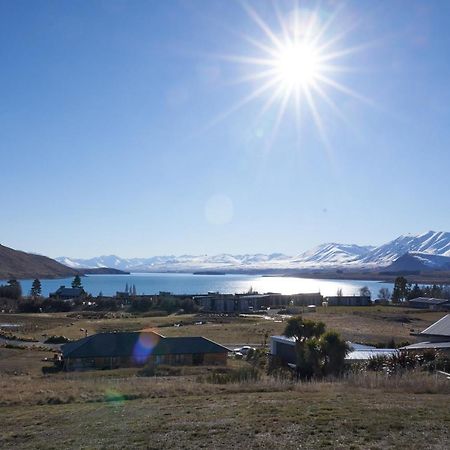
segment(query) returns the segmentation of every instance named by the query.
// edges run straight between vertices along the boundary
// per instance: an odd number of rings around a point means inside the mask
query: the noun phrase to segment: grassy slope
[[[388,393],[379,390],[351,389],[342,384],[324,384],[291,391],[271,392],[230,392],[206,393],[196,392],[181,396],[166,396],[109,403],[76,403],[57,405],[0,407],[0,418],[2,425],[0,433],[0,447],[21,449],[98,448],[306,448],[410,448],[413,443],[415,449],[429,448],[444,449],[450,445],[448,395]]]

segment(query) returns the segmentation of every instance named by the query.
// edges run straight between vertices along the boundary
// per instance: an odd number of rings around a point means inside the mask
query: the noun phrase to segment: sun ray
[[[244,56],[239,55],[227,54],[217,54],[213,56],[217,59],[226,61],[252,65],[273,66],[273,59]]]
[[[356,99],[371,106],[375,107],[377,105],[371,100],[363,96],[355,91],[336,81],[324,75],[318,75],[318,79],[324,83],[331,86],[335,89]]]
[[[285,113],[287,108],[287,103],[291,94],[289,90],[286,90],[280,103],[277,113],[274,125],[272,129],[270,137],[265,146],[266,152],[270,151],[277,135],[280,124]]]
[[[258,97],[268,90],[278,82],[274,79],[270,79],[264,84],[258,88],[253,90],[253,91],[241,100],[235,104],[226,111],[218,115],[205,126],[203,127],[202,131],[205,132],[225,119],[232,114],[236,112],[256,98]]]
[[[279,39],[271,29],[262,19],[256,12],[252,7],[250,7],[245,1],[241,3],[243,7],[247,13],[251,18],[265,33],[273,43],[279,49],[283,47],[283,42],[279,40]]]
[[[206,128],[210,128],[253,101],[262,100],[252,121],[256,123],[273,108],[277,108],[270,136],[266,142],[267,148],[271,148],[275,138],[281,127],[288,109],[293,106],[297,133],[300,139],[302,132],[302,124],[310,119],[330,157],[331,147],[323,119],[322,108],[328,108],[347,125],[351,125],[333,98],[332,92],[343,94],[369,105],[376,106],[372,101],[342,83],[341,79],[348,73],[363,72],[363,68],[342,64],[343,60],[358,52],[364,51],[376,43],[372,42],[349,46],[343,45],[350,32],[362,22],[361,17],[336,33],[334,31],[338,18],[342,16],[343,7],[339,6],[327,15],[322,8],[322,3],[317,3],[311,10],[305,9],[299,1],[293,2],[294,7],[288,15],[284,15],[279,2],[272,0],[274,23],[265,20],[254,7],[244,0],[241,5],[250,19],[260,31],[260,37],[240,32],[232,32],[255,49],[255,54],[223,54],[215,55],[216,59],[231,62],[242,67],[242,75],[224,84],[235,85],[247,83],[253,86],[251,92],[209,123]]]
[[[276,70],[274,69],[268,69],[268,70],[257,72],[253,72],[241,77],[237,78],[234,79],[224,83],[226,85],[231,85],[242,84],[251,82],[267,78],[273,78],[276,74]]]

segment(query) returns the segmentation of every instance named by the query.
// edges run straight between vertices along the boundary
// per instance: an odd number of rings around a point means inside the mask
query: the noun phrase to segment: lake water
[[[385,287],[392,290],[392,284],[374,281],[348,280],[325,280],[289,277],[266,277],[251,275],[207,275],[150,273],[134,273],[129,275],[93,275],[82,277],[82,283],[85,290],[96,297],[100,292],[104,295],[113,295],[118,291],[124,291],[126,285],[135,285],[138,294],[156,294],[160,291],[166,291],[176,294],[201,294],[209,292],[232,293],[244,293],[251,289],[260,293],[273,292],[284,294],[308,293],[319,292],[324,296],[331,295],[336,295],[338,289],[342,289],[343,296],[357,294],[362,286],[368,286],[372,293],[372,298],[376,298],[380,288]],[[63,285],[70,287],[73,278],[61,279],[41,280],[43,295],[47,295]],[[28,294],[33,280],[20,280],[24,294]]]

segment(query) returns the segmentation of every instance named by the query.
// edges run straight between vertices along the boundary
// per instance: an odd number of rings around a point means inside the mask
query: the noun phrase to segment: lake
[[[348,280],[330,280],[287,277],[267,277],[251,275],[203,275],[163,273],[133,273],[129,275],[89,275],[81,278],[84,289],[96,297],[100,292],[104,295],[113,295],[118,291],[124,291],[126,284],[136,286],[137,294],[156,294],[160,291],[166,291],[176,294],[201,294],[209,292],[234,293],[243,293],[251,289],[260,293],[273,292],[284,294],[309,293],[318,292],[325,296],[336,295],[338,289],[342,289],[343,296],[357,294],[362,286],[366,286],[372,291],[372,298],[376,298],[380,288],[386,287],[392,290],[393,284],[374,281]],[[61,279],[41,280],[42,286],[42,294],[46,296],[62,285],[69,287],[73,278]],[[20,280],[24,295],[28,294],[33,280]]]

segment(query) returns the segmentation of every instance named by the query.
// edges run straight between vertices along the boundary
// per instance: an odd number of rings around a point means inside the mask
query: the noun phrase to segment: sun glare
[[[333,90],[372,105],[370,100],[363,97],[341,82],[338,75],[356,69],[341,65],[343,61],[350,55],[363,49],[366,45],[358,45],[354,47],[343,46],[342,40],[356,24],[352,24],[345,30],[336,18],[339,8],[332,14],[323,14],[319,6],[312,10],[304,10],[298,7],[284,16],[276,6],[274,15],[278,20],[278,25],[274,23],[269,24],[250,6],[244,2],[243,6],[251,19],[263,33],[261,38],[240,33],[238,34],[255,48],[254,54],[222,55],[218,56],[246,67],[244,75],[234,82],[253,84],[253,89],[237,103],[211,122],[209,126],[213,125],[241,108],[251,101],[258,100],[262,101],[260,111],[254,120],[259,120],[263,114],[278,103],[277,112],[271,136],[275,136],[289,107],[293,105],[300,136],[302,121],[311,119],[315,125],[324,144],[329,146],[321,109],[327,107],[348,125],[349,122],[330,94]],[[333,26],[338,23],[338,28]]]
[[[304,88],[310,86],[317,78],[320,73],[320,62],[318,50],[311,44],[303,42],[297,43],[289,43],[280,50],[278,57],[274,59],[274,64],[276,72],[276,76],[280,82],[284,84],[287,89],[294,89],[302,87]]]

